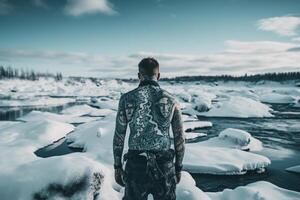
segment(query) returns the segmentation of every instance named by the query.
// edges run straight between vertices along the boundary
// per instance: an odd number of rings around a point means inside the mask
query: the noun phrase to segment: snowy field
[[[136,87],[137,83],[129,83],[113,80],[105,80],[93,82],[89,79],[78,81],[67,78],[60,82],[49,80],[30,81],[18,80],[0,80],[0,105],[1,109],[0,134],[0,199],[6,200],[19,199],[84,199],[121,200],[124,190],[114,182],[113,173],[112,141],[117,107],[120,95]],[[280,186],[271,181],[277,175],[267,174],[279,166],[288,165],[285,173],[291,177],[290,182],[300,180],[300,161],[299,157],[300,133],[300,88],[293,82],[283,84],[271,82],[247,83],[243,82],[189,83],[170,83],[162,82],[161,86],[176,96],[181,105],[183,115],[185,134],[187,141],[183,177],[177,188],[178,200],[300,200],[300,182],[294,187],[285,186],[285,182],[280,182]],[[249,181],[230,187],[224,182],[224,187],[217,191],[203,190],[202,186],[209,185],[211,179],[205,177],[212,177],[220,182],[228,177],[233,180],[247,176]],[[52,156],[37,156],[39,150],[52,151],[63,145],[68,145],[69,151]],[[198,177],[204,177],[203,179],[198,182]],[[72,152],[73,148],[81,152]],[[285,158],[292,161],[285,163]],[[252,177],[263,177],[257,179]]]

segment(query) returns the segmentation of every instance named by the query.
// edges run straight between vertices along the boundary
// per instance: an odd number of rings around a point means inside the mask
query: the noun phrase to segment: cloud
[[[297,35],[296,30],[300,25],[300,17],[290,16],[283,16],[281,17],[275,17],[262,19],[258,21],[258,28],[259,30],[270,31],[278,34],[284,36],[292,36]]]
[[[67,3],[64,10],[67,15],[77,16],[85,14],[100,13],[106,14],[109,15],[113,15],[117,13],[118,12],[113,9],[113,5],[107,0],[67,0]]]
[[[8,3],[8,0],[0,0],[0,15],[5,15],[11,12],[13,8],[11,4]]]
[[[45,9],[49,8],[49,6],[46,2],[46,0],[32,0],[32,3],[37,7],[45,8]]]
[[[9,65],[15,66],[17,62],[18,66],[26,65],[31,68],[35,66],[51,66],[43,69],[51,71],[54,65],[56,71],[62,71],[65,75],[84,76],[89,76],[127,78],[132,78],[136,77],[137,69],[137,65],[140,60],[145,57],[154,57],[160,62],[162,77],[170,77],[188,75],[208,75],[227,74],[238,75],[271,72],[300,71],[300,51],[294,51],[299,48],[299,44],[269,41],[253,41],[255,42],[230,40],[225,42],[226,50],[217,53],[194,55],[156,53],[154,52],[142,52],[121,56],[107,56],[94,54],[70,52],[36,51],[28,51],[0,49],[0,63],[5,63]]]

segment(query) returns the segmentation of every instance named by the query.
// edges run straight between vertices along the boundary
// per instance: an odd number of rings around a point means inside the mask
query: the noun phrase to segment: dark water
[[[263,180],[268,181],[283,188],[284,188],[300,192],[300,175],[298,174],[285,171],[286,168],[297,165],[300,165],[300,130],[294,126],[300,123],[300,108],[294,108],[290,105],[271,105],[276,112],[274,118],[252,118],[248,119],[232,118],[213,118],[215,117],[205,118],[201,117],[200,120],[207,120],[213,122],[213,127],[200,130],[200,132],[205,132],[209,135],[203,138],[199,138],[197,141],[205,140],[211,137],[217,136],[219,132],[227,128],[236,128],[245,130],[249,132],[255,137],[264,143],[265,149],[261,152],[256,152],[270,158],[272,163],[264,173],[258,174],[254,172],[250,172],[244,175],[232,175],[232,176],[193,174],[192,175],[196,181],[197,186],[203,190],[212,192],[221,191],[226,188],[236,188],[237,186],[246,185],[253,182]],[[0,120],[15,120],[33,110],[37,110],[58,113],[63,109],[75,104],[69,104],[64,106],[42,107],[32,107],[8,109],[1,109],[0,114]],[[68,147],[66,142],[63,137],[62,139],[50,145],[40,149],[35,152],[36,156],[45,157],[63,155],[75,152],[79,152],[83,149],[74,149]],[[284,152],[288,152],[287,156],[280,156],[281,154],[285,155]]]
[[[228,118],[205,118],[201,117],[201,120],[208,120],[214,123],[212,129],[201,130],[201,132],[206,132],[210,138],[218,135],[218,133],[226,128],[236,128],[245,130],[251,133],[255,137],[263,142],[265,149],[261,152],[256,152],[256,153],[267,156],[272,162],[264,173],[259,174],[252,172],[250,172],[244,175],[234,175],[230,176],[193,174],[192,176],[195,178],[197,186],[203,190],[212,192],[221,191],[226,188],[236,188],[237,186],[246,185],[253,182],[262,180],[270,182],[280,187],[300,192],[300,174],[293,173],[285,171],[285,169],[296,165],[300,165],[300,130],[295,125],[300,124],[300,108],[294,108],[290,105],[272,105],[272,107],[275,111],[279,111],[279,113],[275,113],[275,118],[265,118],[261,119],[255,118],[250,119]],[[286,156],[285,152],[289,152]]]
[[[79,103],[68,103],[68,104],[56,106],[35,106],[17,107],[1,107],[0,110],[0,121],[8,120],[9,121],[14,121],[18,118],[23,116],[34,110],[39,111],[47,112],[58,113],[64,109],[73,105],[77,104]]]

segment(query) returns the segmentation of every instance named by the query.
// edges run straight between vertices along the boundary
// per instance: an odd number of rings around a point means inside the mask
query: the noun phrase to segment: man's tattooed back
[[[178,110],[178,106],[173,96],[161,88],[156,81],[148,80],[140,83],[139,87],[121,96],[116,122],[116,129],[114,139],[114,148],[115,164],[120,164],[123,148],[127,125],[128,123],[130,130],[128,145],[130,150],[157,150],[157,151],[170,149],[171,143],[169,130],[173,120],[174,126],[172,125],[174,136],[179,141],[174,141],[175,149],[177,144],[183,145],[184,142],[183,135],[181,117],[174,116],[174,113],[180,115],[180,111]],[[174,132],[174,128],[178,129]],[[180,137],[176,137],[177,133]],[[182,161],[181,158],[178,159]]]

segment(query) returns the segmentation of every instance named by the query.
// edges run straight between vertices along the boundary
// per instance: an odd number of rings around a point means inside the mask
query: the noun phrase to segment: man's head
[[[158,80],[160,77],[159,67],[159,63],[153,58],[150,57],[142,59],[138,65],[139,71],[138,76],[140,80],[147,80],[149,79],[154,80]]]

